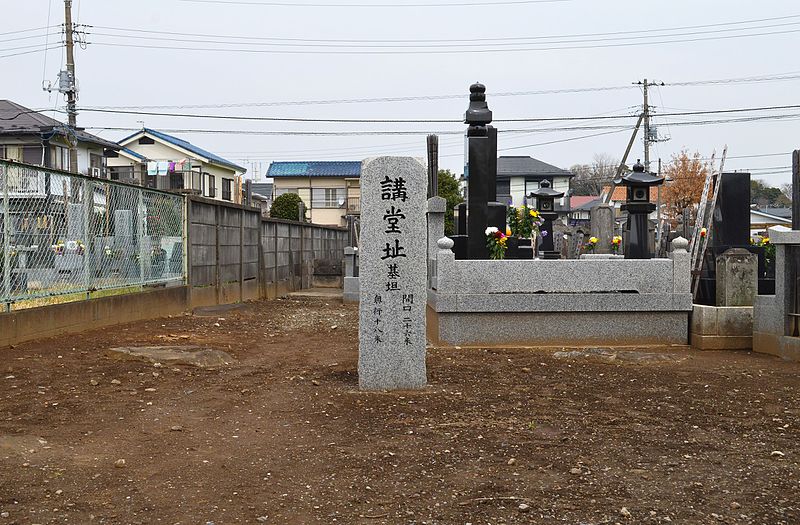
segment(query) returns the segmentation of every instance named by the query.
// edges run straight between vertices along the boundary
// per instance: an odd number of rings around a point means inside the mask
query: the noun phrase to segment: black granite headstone
[[[736,173],[723,173],[720,178],[720,185],[713,217],[712,239],[714,248],[743,247],[749,246],[750,234],[750,173],[734,172]]]

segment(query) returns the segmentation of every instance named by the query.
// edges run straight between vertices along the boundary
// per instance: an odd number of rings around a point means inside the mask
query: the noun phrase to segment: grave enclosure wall
[[[645,260],[588,258],[579,260],[456,260],[449,239],[443,239],[435,249],[430,242],[432,237],[442,237],[443,231],[429,229],[428,337],[433,343],[464,346],[497,345],[533,346],[562,345],[687,344],[689,320],[692,304],[689,255],[686,249],[687,241],[681,238],[674,241],[670,258]],[[438,211],[429,207],[429,222]]]

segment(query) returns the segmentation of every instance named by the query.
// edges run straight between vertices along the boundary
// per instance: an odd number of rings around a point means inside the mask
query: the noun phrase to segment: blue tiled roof
[[[361,167],[361,161],[310,161],[308,162],[272,162],[267,173],[266,177],[341,177],[356,178],[360,177]]]
[[[157,138],[191,152],[199,156],[207,159],[212,163],[228,167],[241,172],[246,172],[246,168],[235,164],[204,149],[198,147],[186,141],[159,131],[148,128],[143,129],[119,141],[120,144],[135,136],[139,135],[142,131]]]
[[[148,159],[144,156],[128,148],[124,148],[120,149],[127,154],[144,161]]]

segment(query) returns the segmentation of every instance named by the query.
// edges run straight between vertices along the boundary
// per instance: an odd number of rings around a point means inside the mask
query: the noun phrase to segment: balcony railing
[[[347,215],[360,215],[360,197],[347,197]]]

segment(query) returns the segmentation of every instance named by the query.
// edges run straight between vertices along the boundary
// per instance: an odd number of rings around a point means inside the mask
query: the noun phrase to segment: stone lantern
[[[555,200],[564,196],[564,193],[552,189],[549,180],[543,180],[540,184],[539,188],[530,194],[537,199],[537,210],[544,221],[540,228],[542,240],[539,246],[542,259],[560,259],[560,253],[554,250],[554,240],[553,221],[559,216],[555,211]]]
[[[624,258],[639,259],[651,259],[651,252],[648,241],[648,215],[656,210],[656,205],[650,201],[650,188],[664,183],[664,178],[645,171],[644,166],[637,160],[632,172],[622,177],[622,182],[627,188],[627,197],[626,202],[620,209],[628,212],[627,227],[627,239],[624,245]]]

